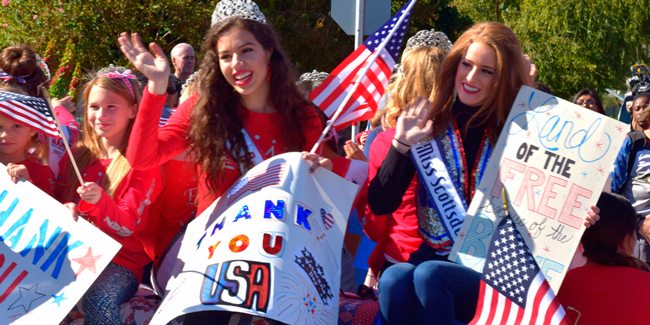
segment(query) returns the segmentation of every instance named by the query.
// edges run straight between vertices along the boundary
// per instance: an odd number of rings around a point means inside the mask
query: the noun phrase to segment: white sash
[[[437,142],[434,139],[429,142],[415,145],[410,150],[411,155],[418,172],[420,180],[426,189],[431,202],[435,205],[433,207],[438,213],[438,217],[449,236],[455,242],[457,234],[460,230],[466,214],[466,206],[457,191],[442,159],[441,152]]]
[[[251,160],[254,166],[259,164],[264,160],[261,154],[244,128],[242,128],[241,131],[245,141],[246,148],[249,154],[252,155]],[[239,166],[239,170],[242,175],[247,172],[247,169],[240,161]],[[235,158],[242,155],[236,155],[233,151],[229,142],[225,142],[228,149],[233,155]],[[244,150],[242,147],[242,151]]]

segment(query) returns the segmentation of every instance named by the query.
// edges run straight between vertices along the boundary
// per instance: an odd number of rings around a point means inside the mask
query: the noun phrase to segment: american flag
[[[310,93],[309,97],[330,119],[346,99],[350,92],[354,91],[345,105],[341,114],[334,123],[334,127],[338,130],[357,122],[369,119],[373,116],[388,83],[393,69],[397,61],[403,39],[406,34],[411,10],[416,0],[411,0],[402,7],[397,14],[381,27],[330,73],[329,77],[318,87]],[[353,86],[360,77],[362,78],[357,87]],[[389,39],[384,42],[394,28],[395,30]],[[364,76],[365,67],[371,64]],[[372,55],[379,51],[378,56]],[[375,58],[374,62],[370,62]]]
[[[167,107],[164,107],[159,120],[159,127],[163,127],[163,126],[167,125],[168,121],[170,117],[175,111],[175,109]]]
[[[321,217],[324,225],[327,230],[328,230],[333,226],[335,221],[332,215],[325,210],[326,209],[321,208],[320,211]]]
[[[528,247],[509,216],[505,216],[495,230],[487,256],[481,282],[476,314],[470,324],[569,324],[565,312],[535,261]]]
[[[23,95],[5,91],[0,91],[0,114],[25,125],[37,131],[42,132],[51,137],[60,138],[60,135],[50,109],[46,101],[42,98]]]
[[[276,185],[280,184],[284,178],[286,169],[284,163],[267,166],[265,170],[254,172],[246,175],[237,182],[229,191],[227,197],[227,205],[231,204],[237,200],[244,194],[249,191],[253,192],[259,190],[264,187]]]

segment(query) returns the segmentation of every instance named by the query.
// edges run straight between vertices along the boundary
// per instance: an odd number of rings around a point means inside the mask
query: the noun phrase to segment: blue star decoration
[[[581,176],[582,174],[583,178],[586,178],[588,175],[586,171],[582,171]]]
[[[52,303],[56,303],[59,308],[61,303],[61,302],[66,299],[68,298],[64,297],[64,293],[62,292],[58,295],[52,295],[53,300]]]
[[[38,289],[38,282],[30,288],[19,287],[19,298],[11,304],[8,310],[15,309],[21,307],[24,311],[24,313],[28,313],[32,308],[32,304],[38,300],[46,297],[46,295],[37,291]]]

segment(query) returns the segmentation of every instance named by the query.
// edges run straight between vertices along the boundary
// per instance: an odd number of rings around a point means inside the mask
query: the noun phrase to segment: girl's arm
[[[143,91],[143,97],[131,133],[126,156],[133,169],[146,169],[159,166],[184,152],[188,145],[186,135],[190,125],[191,112],[198,95],[194,95],[182,103],[170,117],[167,124],[162,129],[158,126],[161,112],[167,95],[157,95],[150,92],[148,88]]]
[[[87,183],[80,187],[78,191],[82,199],[78,206],[79,211],[90,221],[106,233],[127,237],[133,235],[137,228],[141,223],[146,208],[158,197],[162,190],[162,181],[160,167],[146,170],[133,170],[121,181],[126,183],[120,185],[112,198],[95,183]]]
[[[161,165],[182,153],[188,146],[186,138],[192,108],[195,100],[186,100],[169,120],[167,125],[159,131],[158,126],[160,116],[165,102],[167,85],[170,73],[169,64],[163,50],[155,43],[149,43],[149,51],[145,47],[137,33],[130,34],[122,33],[118,39],[121,51],[140,72],[148,78],[148,83],[143,95],[129,141],[127,152],[127,158],[134,169],[146,169]]]

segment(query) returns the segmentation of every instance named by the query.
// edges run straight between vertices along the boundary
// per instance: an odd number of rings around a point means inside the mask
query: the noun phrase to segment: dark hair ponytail
[[[650,271],[645,263],[631,256],[619,253],[619,247],[629,234],[636,234],[637,214],[630,202],[620,195],[608,193],[602,193],[597,204],[600,210],[600,219],[597,223],[586,230],[581,240],[584,248],[584,254],[589,260],[598,264],[610,266],[625,266]]]

